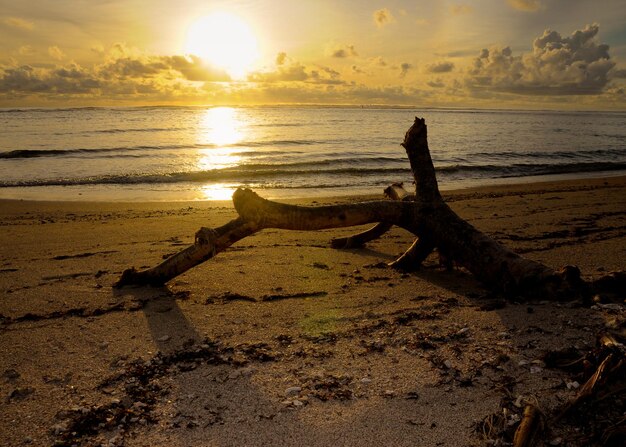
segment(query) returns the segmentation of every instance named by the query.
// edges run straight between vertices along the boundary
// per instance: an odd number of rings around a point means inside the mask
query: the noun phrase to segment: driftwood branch
[[[407,270],[416,269],[434,249],[438,250],[447,267],[453,264],[466,269],[491,289],[516,295],[541,293],[548,298],[577,297],[587,294],[586,284],[580,279],[580,272],[573,266],[556,271],[540,263],[521,257],[478,230],[454,213],[441,198],[427,140],[427,128],[423,119],[417,118],[406,134],[402,145],[406,150],[415,182],[415,193],[411,194],[397,183],[384,190],[389,200],[330,206],[306,207],[283,204],[263,199],[249,189],[238,189],[233,196],[234,205],[239,217],[221,227],[213,229],[203,228],[197,232],[194,244],[151,269],[140,271],[132,269],[125,271],[117,285],[142,284],[160,285],[211,258],[239,240],[267,228],[298,230],[316,230],[376,223],[373,228],[346,238],[335,238],[331,243],[333,248],[356,248],[382,235],[394,225],[404,228],[416,236],[415,243],[390,266]]]

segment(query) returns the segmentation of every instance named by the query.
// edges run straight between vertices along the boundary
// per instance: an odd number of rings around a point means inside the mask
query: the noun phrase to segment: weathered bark
[[[213,230],[204,228],[197,233],[196,243],[154,268],[139,272],[132,269],[125,272],[117,285],[138,284],[162,284],[196,265],[209,259],[239,240],[265,228],[300,230],[315,230],[378,223],[373,228],[346,238],[337,238],[332,241],[333,248],[349,248],[358,247],[382,235],[394,225],[401,227],[413,233],[417,238],[411,247],[390,266],[407,270],[417,268],[433,250],[437,249],[444,259],[468,270],[487,286],[501,292],[526,295],[540,293],[553,298],[578,296],[586,291],[577,268],[568,267],[558,272],[540,263],[521,257],[473,227],[451,210],[441,197],[427,141],[427,128],[423,119],[416,118],[415,122],[407,132],[402,145],[406,150],[415,182],[415,194],[410,194],[396,183],[384,191],[391,200],[331,206],[307,207],[288,205],[263,199],[249,189],[238,189],[232,197],[239,218]]]
[[[217,229],[201,228],[196,234],[195,243],[156,266],[143,271],[138,271],[133,268],[124,271],[116,286],[135,285],[162,285],[193,267],[210,259],[236,242],[265,228],[308,230],[353,226],[382,221],[386,219],[400,220],[403,213],[408,210],[409,204],[402,202],[379,201],[359,203],[347,206],[340,205],[314,208],[281,204],[263,199],[249,189],[238,189],[233,196],[233,202],[240,216]]]
[[[156,267],[142,271],[138,271],[133,268],[124,271],[116,286],[133,285],[148,285],[159,286],[199,264],[210,259],[239,240],[255,233],[258,229],[255,223],[238,218],[216,229],[202,228],[196,233],[196,242],[182,251],[168,258]]]

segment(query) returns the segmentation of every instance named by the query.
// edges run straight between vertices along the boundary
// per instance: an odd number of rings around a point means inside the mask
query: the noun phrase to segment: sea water
[[[378,194],[391,182],[412,182],[409,163],[401,143],[415,116],[425,117],[428,128],[429,145],[441,189],[564,177],[602,176],[626,172],[626,112],[576,112],[489,110],[456,110],[358,107],[286,107],[143,107],[119,108],[0,109],[0,198],[51,200],[91,200],[136,201],[228,199],[238,186],[252,187],[264,197],[277,198],[331,196],[350,194]]]

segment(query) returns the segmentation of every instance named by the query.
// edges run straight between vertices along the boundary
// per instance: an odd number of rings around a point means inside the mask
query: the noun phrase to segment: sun
[[[233,78],[243,78],[258,56],[258,47],[257,40],[250,28],[242,19],[235,15],[225,12],[216,12],[210,15],[205,16],[195,21],[188,29],[185,49],[187,53],[195,55],[216,66],[225,69]]]

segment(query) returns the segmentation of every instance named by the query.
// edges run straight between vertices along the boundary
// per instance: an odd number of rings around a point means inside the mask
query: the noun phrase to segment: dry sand
[[[525,399],[536,399],[547,412],[575,394],[571,373],[545,367],[540,360],[546,351],[574,347],[584,350],[594,346],[596,333],[625,316],[619,305],[584,308],[575,303],[553,303],[540,296],[528,303],[507,302],[490,295],[466,273],[440,271],[432,257],[422,270],[408,275],[380,267],[410,246],[412,236],[397,228],[361,250],[332,250],[327,242],[334,236],[351,234],[354,229],[307,232],[267,230],[248,238],[161,288],[126,288],[118,291],[111,287],[125,268],[151,266],[190,243],[199,226],[218,226],[236,216],[231,203],[173,203],[125,204],[0,201],[0,429],[3,445],[234,446],[380,446],[458,446],[487,444],[477,433],[478,423],[490,415],[504,415],[513,427]],[[459,215],[516,251],[552,266],[579,265],[586,279],[626,267],[626,176],[602,179],[543,183],[448,192],[444,196]],[[545,435],[557,445],[576,445],[577,429],[568,426]]]

